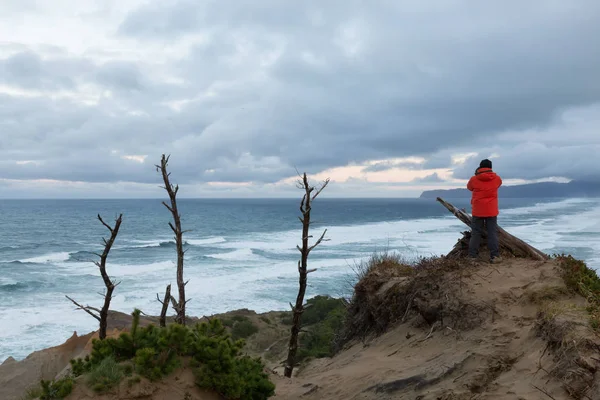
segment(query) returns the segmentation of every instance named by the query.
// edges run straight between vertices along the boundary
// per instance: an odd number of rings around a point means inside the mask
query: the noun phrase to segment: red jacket
[[[495,217],[499,214],[498,201],[498,189],[502,184],[502,179],[489,168],[479,168],[474,176],[469,181],[467,187],[472,193],[472,198],[471,203],[473,216],[478,217]]]

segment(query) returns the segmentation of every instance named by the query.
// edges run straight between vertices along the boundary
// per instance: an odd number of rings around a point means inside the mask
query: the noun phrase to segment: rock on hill
[[[592,304],[573,290],[578,288],[581,265],[573,261],[533,261],[521,259],[510,259],[498,265],[438,259],[423,261],[415,271],[393,261],[381,262],[372,266],[357,285],[346,330],[345,347],[336,357],[311,362],[291,380],[278,378],[276,399],[326,399],[330,400],[367,399],[418,399],[422,400],[497,399],[600,399],[600,339],[596,330],[599,321],[586,310]]]

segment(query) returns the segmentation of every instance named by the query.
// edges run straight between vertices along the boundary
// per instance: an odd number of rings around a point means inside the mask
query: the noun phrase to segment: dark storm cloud
[[[538,143],[523,143],[512,148],[504,149],[498,152],[499,157],[492,159],[494,170],[505,179],[540,179],[540,177],[566,177],[577,180],[585,180],[600,181],[600,169],[597,165],[597,158],[600,153],[600,145],[574,145],[549,147]],[[454,172],[454,177],[465,179],[471,176],[479,165],[480,159],[486,156],[482,155],[473,157]]]
[[[552,157],[575,157],[577,150],[538,150],[552,135],[526,146],[518,135],[499,143],[497,139],[502,132],[550,128],[563,110],[600,102],[600,48],[589,40],[600,35],[600,3],[593,1],[567,2],[503,2],[501,7],[485,2],[454,2],[434,5],[422,2],[385,2],[333,1],[329,2],[235,1],[204,2],[172,0],[148,3],[128,14],[117,29],[120,40],[136,43],[139,48],[159,49],[195,38],[202,38],[177,56],[105,61],[71,58],[55,52],[51,58],[28,50],[0,59],[0,83],[39,90],[80,89],[89,83],[111,93],[88,105],[73,99],[22,98],[4,95],[0,104],[0,158],[0,176],[17,179],[44,178],[101,182],[117,181],[156,182],[153,166],[163,152],[173,154],[173,166],[181,183],[203,181],[272,182],[295,174],[295,169],[314,171],[370,160],[420,155],[426,158],[425,168],[449,168],[454,148],[461,153],[493,148],[505,160],[511,160],[513,177],[538,179],[550,173],[572,177],[594,168],[593,157],[569,164]],[[369,171],[379,171],[399,166],[384,162],[367,167]],[[455,175],[469,175],[474,168],[467,162]],[[145,163],[128,160],[126,156],[148,156]],[[589,154],[583,137],[574,145]]]

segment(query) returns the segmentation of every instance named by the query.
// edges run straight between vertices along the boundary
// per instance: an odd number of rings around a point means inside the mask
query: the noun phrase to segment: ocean
[[[167,284],[175,284],[175,245],[168,225],[171,215],[158,200],[2,200],[0,206],[0,362],[11,356],[20,360],[33,351],[62,343],[76,331],[81,335],[97,328],[97,322],[83,311],[77,311],[64,295],[69,295],[79,302],[100,307],[104,287],[97,268],[93,263],[108,232],[95,217],[99,213],[112,225],[117,213],[123,213],[123,225],[108,260],[108,274],[122,282],[115,290],[111,308],[129,313],[136,307],[148,314],[159,314],[161,305],[156,301],[156,293],[162,295]],[[190,280],[186,290],[189,314],[199,316],[247,307],[258,312],[288,309],[297,292],[297,261],[300,253],[294,247],[300,243],[301,229],[297,199],[255,199],[203,200],[181,199],[179,205],[186,242],[185,278]],[[422,199],[326,199],[325,194],[314,203],[312,232],[316,237],[326,227],[328,240],[311,253],[308,265],[319,270],[310,275],[307,295],[328,294],[334,296],[348,295],[354,264],[378,251],[398,252],[409,258],[446,254],[467,228],[435,201]],[[507,230],[548,253],[569,253],[585,260],[594,268],[600,268],[600,199],[545,200],[541,199],[502,199],[499,223]],[[468,203],[460,199],[455,205],[468,208]]]

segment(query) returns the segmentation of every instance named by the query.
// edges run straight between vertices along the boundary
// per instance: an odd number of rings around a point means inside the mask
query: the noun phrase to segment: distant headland
[[[499,196],[506,198],[566,198],[589,197],[600,197],[600,182],[576,181],[572,181],[567,183],[547,182],[527,184],[511,186],[502,186],[499,190]],[[461,189],[432,190],[422,192],[419,198],[435,198],[439,197],[448,198],[470,198],[471,194],[466,188],[459,188]]]

